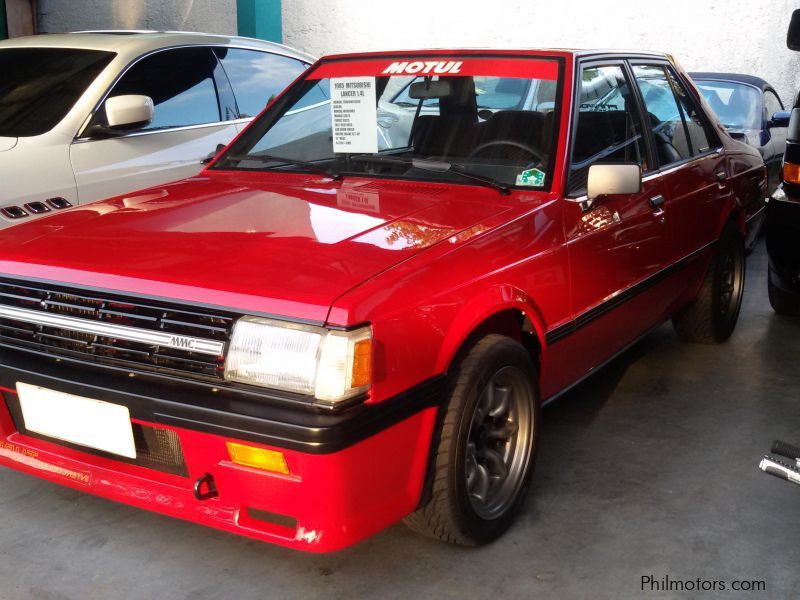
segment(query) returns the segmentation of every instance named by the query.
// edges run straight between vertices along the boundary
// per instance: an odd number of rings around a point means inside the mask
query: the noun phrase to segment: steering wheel
[[[474,158],[478,155],[488,149],[499,146],[506,146],[515,148],[526,152],[534,157],[539,162],[544,162],[545,157],[541,151],[531,146],[519,142],[508,140],[497,140],[481,144],[471,151],[466,159]]]

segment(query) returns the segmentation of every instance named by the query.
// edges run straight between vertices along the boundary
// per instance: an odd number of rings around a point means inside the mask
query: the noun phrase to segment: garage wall
[[[39,31],[50,33],[92,29],[142,29],[199,31],[235,35],[237,30],[236,0],[37,0]]]
[[[330,52],[427,47],[489,46],[494,47],[558,47],[635,49],[671,52],[688,70],[733,71],[762,76],[775,86],[786,104],[791,101],[800,81],[800,54],[786,50],[785,37],[791,11],[800,7],[799,0],[618,0],[612,2],[589,2],[585,0],[439,0],[405,0],[398,2],[352,0],[283,0],[284,43],[317,55]]]

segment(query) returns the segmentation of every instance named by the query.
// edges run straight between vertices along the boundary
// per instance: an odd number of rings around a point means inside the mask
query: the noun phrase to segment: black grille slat
[[[136,321],[142,321],[154,323],[158,321],[158,318],[154,316],[135,314],[136,313],[125,312],[117,310],[112,310],[107,308],[103,308],[98,311],[101,315],[110,315],[113,317],[128,319]]]
[[[232,314],[184,308],[163,302],[95,294],[91,292],[0,280],[0,307],[7,306],[51,314],[171,334],[228,342],[236,316]],[[3,315],[0,319],[0,342],[3,346],[30,349],[56,356],[81,357],[89,362],[196,378],[218,380],[223,377],[223,358],[189,351],[85,333],[50,325],[37,325]]]

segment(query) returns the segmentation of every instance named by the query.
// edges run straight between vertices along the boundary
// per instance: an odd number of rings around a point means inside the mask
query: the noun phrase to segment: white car
[[[109,31],[32,36],[0,42],[0,209],[0,228],[77,205],[198,174],[205,159],[213,155],[220,144],[226,145],[270,100],[306,69],[315,58],[278,44],[252,39],[193,33]]]

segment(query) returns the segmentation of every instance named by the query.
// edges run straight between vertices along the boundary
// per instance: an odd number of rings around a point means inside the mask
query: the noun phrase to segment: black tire
[[[774,276],[771,267],[768,272],[768,291],[769,301],[775,313],[786,316],[800,316],[800,294],[794,294],[784,290],[774,284],[773,280]]]
[[[524,346],[507,337],[493,334],[482,338],[451,371],[449,393],[434,459],[433,481],[430,501],[406,518],[405,522],[412,530],[432,538],[464,546],[482,545],[496,539],[510,527],[525,497],[535,461],[538,434],[539,402],[536,368]],[[507,474],[504,480],[497,465],[497,455],[505,456]],[[516,426],[516,432],[505,442],[497,432],[507,432]],[[507,411],[491,410],[486,406],[502,406],[504,397]]]
[[[745,275],[745,257],[743,237],[734,224],[730,223],[725,228],[719,241],[710,266],[698,295],[693,302],[673,316],[673,325],[680,339],[686,342],[712,344],[724,342],[730,337],[737,323],[741,307],[744,289]]]

